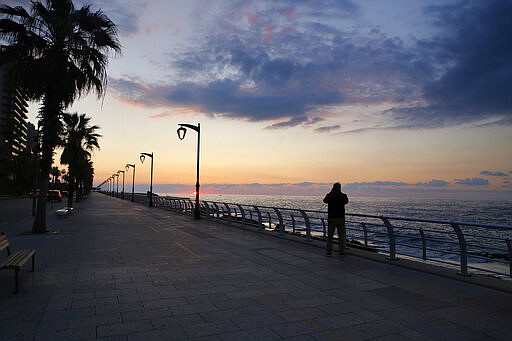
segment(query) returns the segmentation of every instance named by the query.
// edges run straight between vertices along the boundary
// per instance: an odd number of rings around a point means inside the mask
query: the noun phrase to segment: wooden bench
[[[34,271],[35,261],[35,257],[36,251],[28,249],[15,252],[11,252],[9,245],[9,241],[5,233],[0,233],[0,253],[7,249],[7,258],[0,261],[0,270],[7,269],[14,269],[15,273],[15,295],[18,291],[18,276],[20,268],[24,265],[29,258],[32,258],[32,272]]]

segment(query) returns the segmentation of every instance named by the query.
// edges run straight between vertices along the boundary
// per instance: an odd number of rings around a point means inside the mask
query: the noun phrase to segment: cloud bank
[[[365,9],[356,2],[346,0],[333,2],[262,1],[254,2],[225,1],[214,9],[205,4],[197,17],[201,41],[170,55],[167,66],[174,76],[165,83],[146,83],[133,75],[111,80],[110,84],[118,96],[145,106],[156,107],[192,106],[208,115],[252,121],[268,121],[271,129],[282,129],[297,126],[310,127],[321,133],[341,130],[335,118],[343,115],[343,107],[356,105],[369,106],[387,103],[390,108],[371,112],[376,121],[363,129],[396,128],[420,129],[469,124],[477,125],[512,124],[512,97],[509,90],[512,82],[512,26],[508,23],[512,12],[512,3],[508,1],[462,1],[449,4],[423,7],[421,14],[424,21],[431,23],[433,33],[430,37],[413,39],[406,43],[402,38],[388,34],[377,27],[358,25]],[[120,20],[127,33],[137,29],[126,24],[133,13],[128,12]],[[334,114],[324,107],[342,108]],[[328,116],[332,124],[319,125]]]

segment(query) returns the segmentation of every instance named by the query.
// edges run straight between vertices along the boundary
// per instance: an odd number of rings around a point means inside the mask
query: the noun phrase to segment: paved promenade
[[[57,219],[54,208],[48,211],[49,229],[60,230],[59,234],[31,235],[20,234],[31,229],[30,204],[27,209],[27,218],[0,220],[0,230],[9,233],[13,248],[33,248],[37,250],[36,271],[31,273],[28,265],[20,274],[20,294],[13,295],[14,275],[12,270],[0,272],[0,338],[17,340],[78,340],[82,339],[133,340],[281,340],[510,340],[512,319],[512,294],[438,276],[365,259],[354,255],[325,257],[323,248],[278,238],[207,220],[195,221],[189,217],[93,193],[87,200],[76,204],[75,215]]]

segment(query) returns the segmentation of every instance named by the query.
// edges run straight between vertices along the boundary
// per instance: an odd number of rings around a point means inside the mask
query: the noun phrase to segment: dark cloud
[[[512,124],[512,97],[510,91],[512,80],[512,28],[510,24],[512,16],[512,1],[491,0],[486,2],[462,1],[456,5],[434,6],[428,8],[427,13],[432,15],[436,20],[436,25],[442,29],[442,35],[431,40],[419,42],[418,46],[424,49],[423,53],[430,56],[441,74],[431,80],[425,80],[424,89],[424,98],[427,105],[396,109],[396,117],[409,121],[413,125],[429,127],[446,126],[486,120],[494,124]]]
[[[512,12],[512,2],[496,0],[482,2],[462,1],[454,5],[430,6],[422,15],[432,19],[439,33],[431,38],[404,43],[400,38],[390,36],[377,28],[363,30],[353,25],[362,10],[354,1],[288,1],[226,2],[215,13],[200,44],[176,53],[170,66],[176,74],[172,84],[137,84],[137,80],[119,79],[113,84],[120,95],[145,105],[191,105],[208,114],[230,118],[241,118],[253,121],[279,121],[268,128],[283,128],[314,124],[321,120],[311,118],[311,113],[320,106],[360,105],[394,103],[393,109],[373,114],[387,117],[386,128],[432,128],[470,123],[482,125],[495,124],[512,124],[512,97],[509,90],[512,80],[512,27],[509,23]],[[317,132],[327,132],[338,129],[339,125],[334,125],[316,128]],[[362,131],[382,128],[378,125],[358,129]]]
[[[434,179],[427,183],[417,183],[416,186],[423,187],[445,187],[449,185],[449,182],[447,182],[443,180],[438,180]]]
[[[341,128],[340,125],[333,125],[331,126],[326,126],[320,127],[315,129],[316,132],[321,133],[330,133],[328,132],[339,130]]]
[[[486,170],[479,173],[482,175],[493,176],[504,177],[508,176],[508,174],[503,172],[498,171],[496,172]]]
[[[487,186],[489,185],[489,181],[487,179],[479,178],[468,178],[464,179],[456,179],[455,182],[456,184],[468,186]]]

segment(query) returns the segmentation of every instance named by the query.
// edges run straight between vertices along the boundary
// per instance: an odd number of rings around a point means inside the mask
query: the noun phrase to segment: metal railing
[[[467,276],[471,273],[483,273],[512,278],[512,227],[452,221],[423,219],[348,213],[346,217],[347,241],[349,247],[359,248],[387,255],[389,260],[394,261],[400,258],[409,258],[447,267],[457,268],[459,274]],[[257,228],[278,233],[299,236],[307,240],[325,240],[327,233],[327,212],[323,211],[261,206],[213,201],[200,201],[202,216]],[[172,210],[184,214],[193,214],[194,202],[188,198],[153,196],[153,203],[155,207]],[[147,204],[148,195],[137,193],[135,197],[136,202]]]

